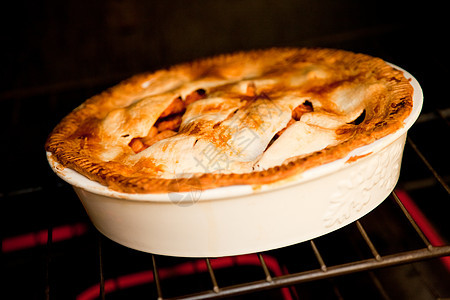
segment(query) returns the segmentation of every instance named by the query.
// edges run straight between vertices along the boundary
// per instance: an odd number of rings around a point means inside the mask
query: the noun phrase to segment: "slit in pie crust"
[[[61,165],[73,169],[89,178],[117,191],[129,193],[167,193],[175,183],[180,191],[188,191],[194,183],[204,189],[243,184],[258,185],[285,180],[306,170],[342,158],[354,149],[371,143],[401,128],[412,107],[412,87],[402,73],[378,58],[336,49],[309,49],[276,48],[228,54],[198,60],[150,73],[137,75],[87,100],[62,120],[51,133],[45,147]]]

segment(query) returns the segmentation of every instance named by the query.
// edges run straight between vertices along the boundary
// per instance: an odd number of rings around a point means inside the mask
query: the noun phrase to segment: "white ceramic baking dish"
[[[99,231],[111,239],[130,248],[157,254],[188,257],[216,257],[257,252],[286,246],[308,240],[325,234],[340,228],[362,217],[381,203],[395,187],[399,176],[401,162],[407,131],[419,116],[423,99],[419,83],[406,71],[405,76],[410,79],[414,89],[412,112],[405,121],[403,128],[371,144],[354,150],[344,158],[305,172],[285,182],[260,186],[240,185],[201,191],[194,186],[191,192],[159,194],[129,194],[113,191],[98,183],[90,180],[71,169],[62,167],[47,153],[48,160],[53,170],[65,181],[72,185],[82,202],[92,222]]]

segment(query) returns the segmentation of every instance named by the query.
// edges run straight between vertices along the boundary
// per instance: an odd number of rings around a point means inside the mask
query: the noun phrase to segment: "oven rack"
[[[421,240],[422,246],[417,249],[396,252],[384,255],[380,255],[375,242],[370,237],[360,219],[347,226],[356,226],[359,233],[373,257],[335,265],[327,265],[314,239],[304,242],[308,244],[317,260],[317,268],[304,271],[275,276],[271,274],[265,262],[264,257],[266,253],[257,253],[261,270],[261,279],[227,286],[222,286],[216,277],[210,258],[198,258],[206,263],[210,289],[185,295],[173,297],[164,297],[162,285],[164,284],[159,276],[160,272],[158,265],[158,255],[150,254],[152,262],[153,285],[156,290],[157,300],[182,299],[214,299],[225,298],[273,289],[278,289],[308,282],[336,277],[344,275],[422,261],[440,257],[450,256],[450,244],[433,245],[418,225],[395,191],[385,200],[391,199],[399,207],[408,226],[412,228],[416,235]],[[450,190],[444,179],[440,176],[418,148],[414,141],[408,136],[406,146],[411,147],[436,180],[445,191],[450,195]],[[102,242],[102,238],[99,233],[99,276],[100,282],[98,286],[100,299],[107,299],[104,269]]]

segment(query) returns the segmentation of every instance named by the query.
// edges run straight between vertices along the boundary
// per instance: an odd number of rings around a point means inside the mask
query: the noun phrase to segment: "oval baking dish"
[[[419,116],[422,106],[422,92],[418,82],[408,73],[404,72],[414,89],[412,111],[405,121],[401,129],[370,144],[354,150],[344,158],[306,171],[296,176],[275,184],[231,186],[205,190],[195,186],[188,192],[178,192],[175,187],[173,192],[162,194],[131,194],[116,192],[73,171],[60,165],[47,152],[47,157],[53,171],[65,181],[72,185],[85,208],[92,222],[99,231],[112,240],[131,248],[156,254],[189,257],[214,257],[243,254],[278,248],[311,239],[338,229],[362,217],[381,203],[395,187],[399,176],[402,156],[407,131]]]

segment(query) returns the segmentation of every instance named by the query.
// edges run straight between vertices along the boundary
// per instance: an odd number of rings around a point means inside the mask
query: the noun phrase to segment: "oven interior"
[[[1,299],[209,299],[216,298],[247,299],[450,299],[449,153],[448,149],[450,114],[446,79],[450,65],[441,45],[443,21],[442,9],[431,4],[417,6],[401,1],[395,5],[388,1],[368,2],[364,5],[355,1],[203,1],[165,3],[134,1],[101,1],[85,6],[74,1],[60,2],[54,1],[13,4],[11,8],[11,30],[7,35],[3,70],[5,81],[0,93],[3,167],[1,188],[3,281]],[[92,225],[72,188],[54,175],[47,164],[43,145],[48,134],[61,118],[86,99],[130,75],[202,56],[237,50],[272,46],[310,46],[339,48],[378,56],[407,70],[420,82],[424,92],[424,105],[421,116],[408,133],[399,181],[394,191],[381,205],[359,220],[339,230],[306,242],[275,250],[232,257],[195,259],[170,257],[140,252],[116,244],[100,234]]]

